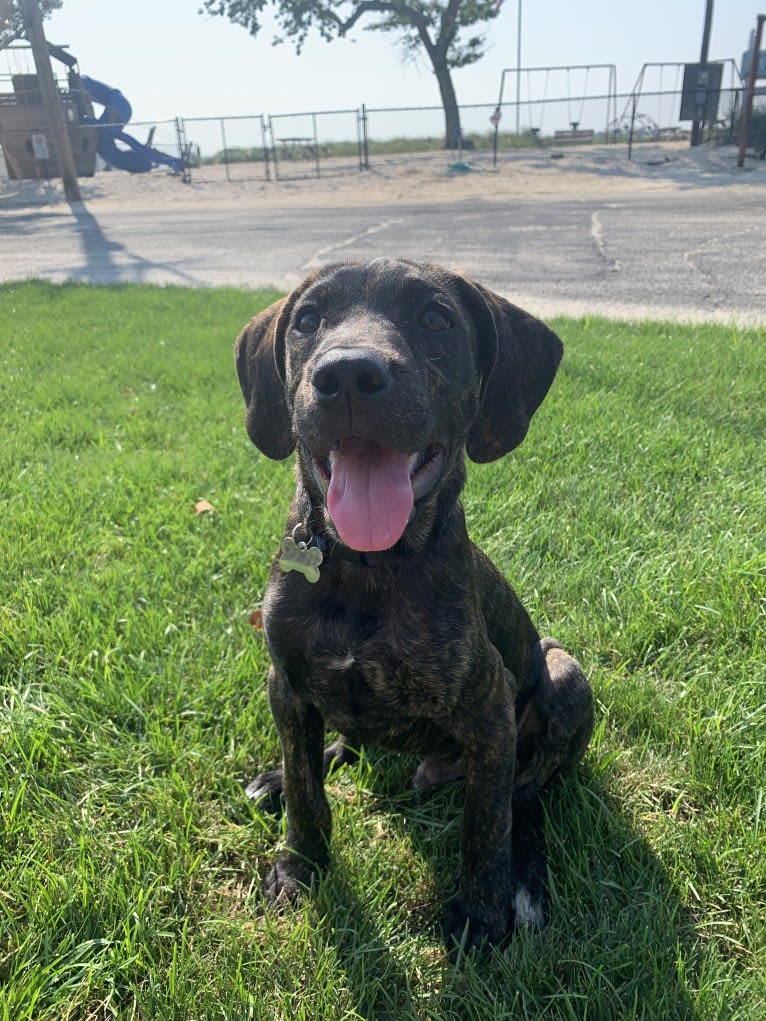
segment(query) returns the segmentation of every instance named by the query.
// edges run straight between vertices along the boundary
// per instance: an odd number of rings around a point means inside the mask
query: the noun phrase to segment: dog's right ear
[[[269,458],[280,460],[289,456],[295,447],[289,408],[286,400],[284,336],[290,311],[292,295],[274,303],[251,320],[239,335],[235,347],[235,360],[239,381],[246,404],[246,426],[249,437],[259,450]]]

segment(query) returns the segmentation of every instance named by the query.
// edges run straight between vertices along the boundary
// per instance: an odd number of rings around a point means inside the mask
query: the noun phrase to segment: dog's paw
[[[443,928],[444,941],[450,957],[454,961],[463,953],[473,950],[481,950],[502,942],[507,935],[507,919],[501,914],[484,910],[472,909],[458,894],[448,903]]]
[[[293,856],[279,858],[272,868],[264,883],[263,888],[264,895],[269,902],[276,905],[284,905],[296,902],[302,894],[309,890],[316,875],[316,868],[301,860],[297,859]]]
[[[258,808],[277,815],[282,809],[283,780],[281,768],[270,771],[264,772],[255,777],[245,789],[245,793],[248,798],[258,803]]]
[[[517,928],[524,928],[532,930],[544,928],[547,920],[547,899],[545,891],[541,884],[533,883],[529,885],[519,883],[516,888],[514,899],[514,923]]]
[[[449,760],[425,759],[419,763],[413,781],[414,789],[423,791],[436,786],[440,786],[463,778],[465,774],[465,762],[461,758],[454,761]]]

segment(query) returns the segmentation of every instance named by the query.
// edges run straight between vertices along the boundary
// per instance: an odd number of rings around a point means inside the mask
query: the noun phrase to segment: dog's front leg
[[[464,746],[466,777],[464,812],[461,843],[461,868],[458,892],[448,905],[444,926],[445,943],[454,957],[459,947],[467,949],[501,942],[508,932],[512,910],[513,890],[511,856],[512,805],[515,765],[515,717],[511,691],[501,665],[498,670],[503,676],[495,686],[494,697],[477,709],[471,736]]]
[[[331,815],[324,789],[323,747],[324,743],[324,721],[316,707],[303,701],[296,696],[284,671],[272,666],[269,676],[269,694],[272,712],[281,740],[283,756],[283,781],[287,818],[287,842],[265,883],[265,895],[272,900],[294,900],[304,887],[308,887],[317,870],[327,865],[329,858],[328,850],[331,830]]]

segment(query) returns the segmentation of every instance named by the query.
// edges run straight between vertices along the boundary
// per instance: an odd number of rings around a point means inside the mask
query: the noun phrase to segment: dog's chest
[[[401,656],[393,648],[383,649],[375,642],[354,644],[342,655],[338,649],[317,650],[306,676],[307,694],[320,710],[328,725],[341,732],[354,735],[360,742],[416,751],[434,746],[437,734],[441,733],[449,717],[453,694],[450,675],[436,670],[431,657]]]
[[[359,621],[352,609],[345,619],[328,620],[306,643],[306,675],[311,694],[328,709],[335,710],[343,706],[356,716],[394,713],[407,715],[420,714],[425,710],[438,711],[441,704],[449,700],[453,674],[446,662],[445,651],[439,644],[427,640],[418,632],[403,628],[398,618],[384,617]]]
[[[296,602],[282,598],[267,616],[269,639],[275,658],[284,666],[292,689],[317,706],[330,727],[364,737],[366,741],[401,745],[403,735],[417,729],[418,721],[439,728],[449,719],[466,677],[467,646],[458,639],[459,629],[450,623],[450,610],[442,607],[438,611],[401,594],[388,598],[316,598],[309,614],[303,602],[305,587]]]

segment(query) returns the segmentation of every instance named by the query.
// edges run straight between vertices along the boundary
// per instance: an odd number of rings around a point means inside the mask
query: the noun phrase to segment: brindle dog
[[[236,361],[251,441],[269,458],[285,459],[297,448],[296,493],[265,595],[262,619],[272,661],[267,691],[283,749],[282,768],[258,776],[247,791],[255,799],[286,800],[288,839],[264,886],[270,900],[293,899],[327,861],[331,819],[323,779],[330,768],[353,760],[360,746],[377,746],[423,756],[414,781],[420,788],[465,776],[459,888],[447,908],[444,935],[448,948],[500,942],[514,924],[540,925],[545,917],[541,790],[554,775],[575,765],[587,746],[593,723],[591,690],[579,664],[554,640],[540,636],[511,587],[468,537],[459,495],[465,480],[464,454],[476,462],[491,462],[520,444],[554,377],[562,352],[562,342],[544,324],[479,284],[436,266],[397,259],[324,267],[250,322],[237,340]],[[326,725],[343,735],[323,751]]]

